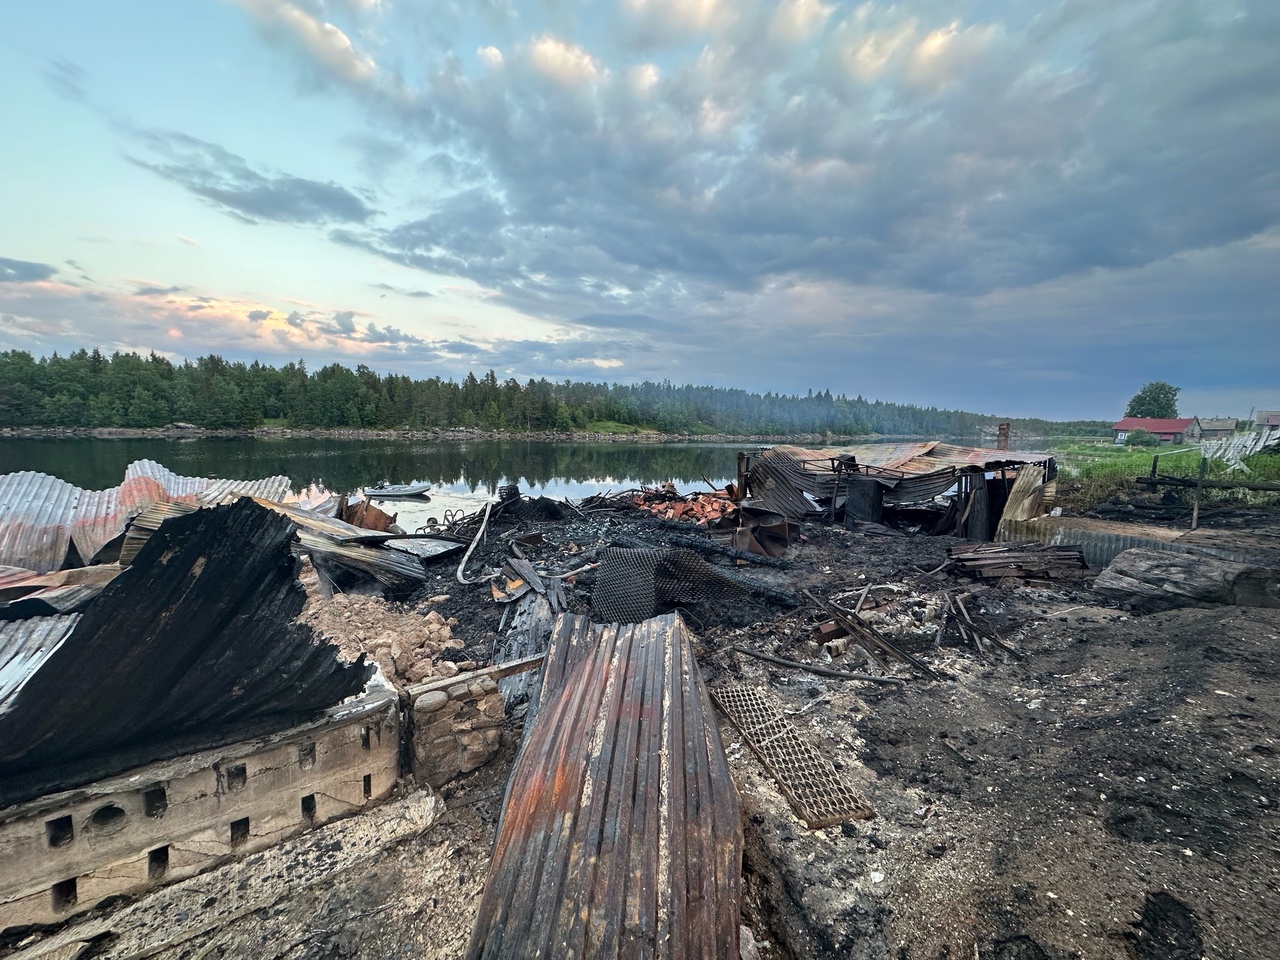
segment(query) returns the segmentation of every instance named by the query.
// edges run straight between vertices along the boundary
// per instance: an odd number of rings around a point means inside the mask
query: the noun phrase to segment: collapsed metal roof
[[[489,872],[467,956],[472,960],[541,956],[610,958],[632,956],[738,959],[742,839],[737,795],[683,622],[675,613],[630,626],[591,624],[587,618],[564,614],[556,622],[545,666],[538,710],[510,778]]]
[[[61,567],[66,556],[71,537],[72,515],[82,492],[79,488],[54,477],[29,470],[0,476],[0,564],[26,568],[42,574]]]
[[[235,503],[173,518],[152,535],[129,567],[108,583],[94,603],[80,616],[38,618],[0,627],[0,805],[180,752],[228,742],[262,727],[270,729],[298,722],[362,690],[373,669],[363,661],[340,663],[335,645],[317,641],[308,626],[294,622],[306,599],[289,553],[298,527],[289,519],[245,498]]]
[[[961,473],[1016,467],[1027,463],[1044,464],[1052,476],[1053,455],[1047,453],[1023,452],[961,446],[935,441],[860,444],[836,448],[809,449],[783,444],[764,450],[754,458],[751,468],[751,491],[766,507],[796,520],[821,513],[819,502],[829,503],[841,494],[841,479],[855,472],[873,476],[885,487],[884,502],[904,504],[929,500],[948,491]]]
[[[157,502],[182,502],[211,506],[245,495],[280,501],[291,491],[289,478],[282,476],[246,481],[179,476],[152,460],[138,460],[128,466],[122,484],[102,491],[88,491],[46,474],[24,471],[0,476],[0,565],[20,566],[43,574],[60,568],[66,562],[70,545],[74,545],[80,563],[91,563],[104,546],[121,534],[130,520]]]

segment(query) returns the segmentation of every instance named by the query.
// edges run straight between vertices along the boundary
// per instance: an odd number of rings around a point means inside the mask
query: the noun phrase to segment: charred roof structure
[[[306,601],[291,552],[298,526],[288,518],[247,498],[225,506],[202,509],[167,521],[144,544],[130,567],[114,576],[82,614],[29,619],[0,626],[0,806],[130,766],[214,745],[304,720],[363,690],[374,669],[362,661],[341,663],[332,644],[317,642],[309,627],[293,622]]]

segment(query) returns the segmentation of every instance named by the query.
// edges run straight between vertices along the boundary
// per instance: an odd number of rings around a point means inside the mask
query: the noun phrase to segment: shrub
[[[1125,446],[1138,447],[1153,447],[1161,445],[1158,436],[1140,428],[1129,431],[1125,442]]]

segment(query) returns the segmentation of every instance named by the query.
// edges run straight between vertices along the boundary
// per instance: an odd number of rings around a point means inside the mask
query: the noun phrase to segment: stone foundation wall
[[[505,716],[504,702],[495,679],[488,675],[470,677],[460,675],[447,685],[436,683],[430,689],[410,690],[412,716],[412,770],[418,781],[437,788],[463,774],[473,771],[491,759],[498,752],[501,726]]]

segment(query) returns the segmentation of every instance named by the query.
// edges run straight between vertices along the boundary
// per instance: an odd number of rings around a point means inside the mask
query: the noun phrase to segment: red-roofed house
[[[1114,439],[1115,444],[1124,444],[1130,431],[1141,429],[1157,436],[1160,442],[1173,444],[1197,439],[1199,435],[1196,418],[1176,418],[1170,419],[1135,417],[1126,417],[1113,425]]]

